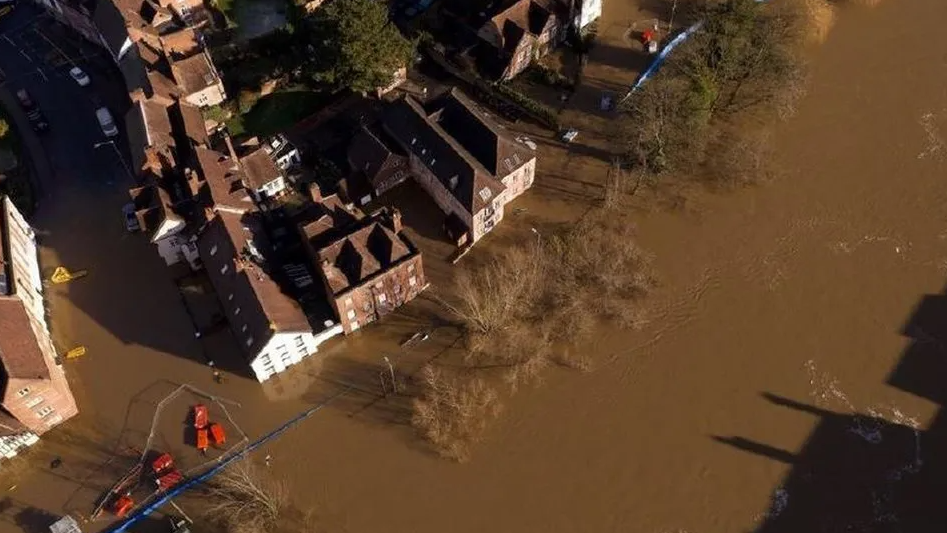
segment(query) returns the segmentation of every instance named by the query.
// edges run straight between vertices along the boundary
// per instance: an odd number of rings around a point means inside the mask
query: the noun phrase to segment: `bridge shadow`
[[[947,294],[924,296],[900,333],[912,340],[886,382],[893,387],[938,403],[940,408],[928,427],[923,428],[895,413],[884,418],[874,415],[839,413],[769,393],[761,396],[775,406],[804,412],[818,418],[818,424],[801,449],[794,452],[736,436],[714,436],[716,440],[742,450],[791,465],[790,472],[773,493],[770,507],[755,529],[755,533],[839,532],[843,531],[932,533],[943,531],[947,518],[947,507],[941,503],[942,495],[947,494],[947,411],[944,407],[947,357],[943,341],[947,332]]]

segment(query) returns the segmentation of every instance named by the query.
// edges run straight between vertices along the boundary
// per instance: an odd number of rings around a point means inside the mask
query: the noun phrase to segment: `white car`
[[[90,77],[80,68],[80,67],[76,66],[69,70],[70,75],[80,86],[84,87],[90,85],[91,81]]]

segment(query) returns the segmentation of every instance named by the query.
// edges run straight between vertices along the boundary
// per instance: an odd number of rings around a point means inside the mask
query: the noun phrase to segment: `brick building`
[[[402,231],[401,216],[397,211],[380,210],[368,216],[355,220],[340,215],[334,207],[330,207],[327,214],[316,222],[300,228],[310,254],[315,262],[329,301],[338,318],[345,333],[349,334],[389,313],[413,299],[427,287],[421,253]]]
[[[40,270],[34,233],[9,199],[4,196],[0,202],[0,260],[2,267],[0,274],[0,408],[0,437],[11,437],[27,430],[40,435],[77,414],[78,410],[62,368],[57,362],[57,354],[49,332]]]

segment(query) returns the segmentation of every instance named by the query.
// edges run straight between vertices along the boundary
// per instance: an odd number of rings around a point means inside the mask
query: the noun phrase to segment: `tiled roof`
[[[204,53],[202,52],[183,59],[171,60],[171,69],[172,75],[175,81],[188,95],[202,90],[218,82],[218,76],[216,71]]]
[[[260,148],[250,154],[241,158],[240,162],[244,169],[246,177],[246,182],[247,186],[254,190],[260,189],[265,185],[281,176],[282,172],[265,150]]]
[[[36,336],[32,327],[24,303],[17,297],[0,297],[0,364],[2,364],[4,373],[10,378],[31,379],[48,379],[50,374]]]
[[[363,173],[373,185],[377,185],[377,181],[385,177],[384,170],[398,159],[405,159],[406,155],[394,139],[389,136],[384,130],[363,126],[352,140],[347,153],[349,163],[353,172]]]
[[[357,286],[376,274],[391,267],[392,265],[414,253],[402,236],[397,234],[384,222],[373,216],[364,220],[364,224],[357,226],[349,233],[319,250],[318,256],[322,264],[322,270],[334,294],[338,294],[351,287]]]
[[[310,329],[309,323],[299,304],[282,290],[276,281],[270,277],[265,266],[251,258],[250,250],[255,250],[266,259],[272,252],[263,232],[258,212],[235,213],[227,211],[218,211],[212,223],[216,228],[209,232],[205,231],[201,239],[211,239],[219,246],[221,237],[228,241],[228,247],[236,256],[225,257],[223,249],[212,256],[208,253],[202,253],[205,264],[214,265],[221,261],[235,261],[235,268],[221,272],[219,268],[207,268],[219,296],[233,294],[242,300],[233,304],[250,310],[253,304],[258,304],[273,331],[301,331]],[[202,245],[202,251],[206,246],[209,242]]]
[[[171,123],[167,108],[155,100],[148,99],[135,101],[126,116],[126,126],[133,163],[134,171],[139,172],[146,168],[155,174],[160,175],[163,169],[176,167],[175,143],[172,133]]]
[[[251,208],[253,204],[247,192],[242,183],[244,176],[242,169],[236,160],[219,152],[202,147],[197,147],[196,152],[200,173],[205,181],[214,204],[242,210]]]
[[[500,180],[536,156],[528,147],[512,138],[508,132],[479,109],[478,105],[457,88],[452,88],[431,104],[434,110],[432,116],[442,128],[466,149],[489,171]]]
[[[180,100],[174,104],[175,111],[179,113],[183,122],[184,134],[195,146],[209,146],[209,140],[203,116],[199,108],[184,101]]]
[[[433,119],[427,113],[412,97],[408,96],[395,102],[386,109],[384,117],[385,127],[401,144],[404,149],[413,153],[457,200],[469,213],[477,213],[505,189],[504,185],[493,176],[491,172]],[[490,142],[490,138],[483,141]]]
[[[160,37],[160,41],[165,52],[173,57],[189,56],[201,51],[201,44],[197,32],[190,28],[185,28]]]

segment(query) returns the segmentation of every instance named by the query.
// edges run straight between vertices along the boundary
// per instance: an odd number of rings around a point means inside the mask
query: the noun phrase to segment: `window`
[[[26,396],[30,393],[30,389],[29,387],[25,387],[17,391],[17,396],[21,398]]]
[[[213,256],[217,253],[218,249],[218,247],[215,243],[215,245],[213,245],[209,252],[211,256]]]
[[[380,290],[383,289],[383,283],[384,282],[380,281],[375,284],[375,288]]]
[[[296,347],[299,348],[304,348],[306,343],[305,342],[303,335],[297,335],[295,339]]]
[[[417,284],[417,281],[415,276],[411,276],[409,279],[409,285],[413,287]]]
[[[228,297],[228,301],[232,301],[234,298],[234,293],[230,293]]]
[[[488,187],[484,187],[479,191],[479,195],[485,203],[487,201],[492,197],[492,192]]]
[[[225,264],[221,267],[220,272],[221,274],[225,274],[228,272],[229,268],[229,264]]]
[[[244,324],[241,329],[242,332],[246,332],[248,328],[248,325]]]
[[[281,354],[281,360],[285,368],[292,364],[292,361],[289,352],[284,352],[286,353]]]
[[[260,357],[260,361],[264,366],[268,366],[272,364],[272,363],[271,359],[269,355],[264,355]]]
[[[56,410],[51,406],[47,405],[36,411],[36,413],[39,418],[43,418],[53,413]]]
[[[355,331],[356,330],[359,328],[359,324],[357,321],[353,321],[352,323],[351,321],[351,331]]]
[[[353,320],[355,319],[356,315],[356,314],[355,310],[349,310],[347,313],[347,315],[348,319]]]
[[[381,303],[385,303],[386,301],[386,295],[383,293],[382,293],[378,295],[378,302]]]
[[[39,396],[34,396],[25,402],[25,405],[30,408],[34,407],[44,401],[43,397]]]
[[[281,357],[286,355],[287,353],[288,355],[288,348],[286,344],[282,344],[277,347],[276,352],[280,353]]]
[[[241,310],[241,308],[240,307],[236,307],[234,311],[234,314],[235,316],[240,314]]]
[[[251,336],[247,338],[246,342],[246,346],[249,347],[252,345],[254,340],[252,336]]]

